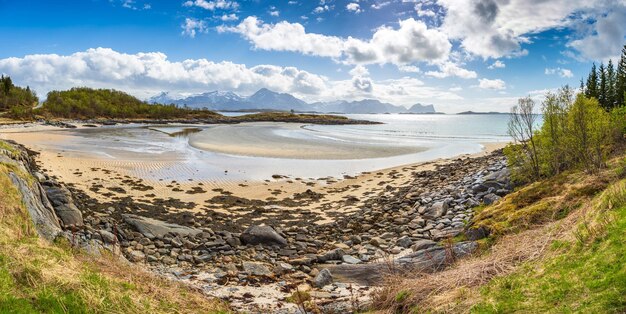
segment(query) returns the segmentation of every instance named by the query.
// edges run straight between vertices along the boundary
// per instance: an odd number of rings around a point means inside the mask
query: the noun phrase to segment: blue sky
[[[543,92],[567,84],[578,86],[581,77],[585,77],[593,61],[600,62],[617,57],[626,40],[626,1],[572,0],[302,0],[283,1],[177,0],[161,1],[151,0],[0,1],[0,73],[11,75],[17,83],[31,86],[43,97],[49,90],[83,86],[117,88],[145,99],[166,90],[176,97],[216,90],[230,90],[247,96],[262,87],[293,94],[307,101],[350,100],[372,98],[407,106],[417,103],[435,104],[439,111],[489,110],[506,111],[520,96],[531,95],[539,100]]]

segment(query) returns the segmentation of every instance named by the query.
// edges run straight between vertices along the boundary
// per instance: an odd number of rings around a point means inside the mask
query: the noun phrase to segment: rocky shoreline
[[[256,212],[231,223],[232,217],[211,212],[197,213],[168,213],[165,206],[140,204],[128,198],[100,202],[71,186],[67,186],[40,172],[33,160],[33,153],[14,143],[21,153],[14,159],[39,181],[29,187],[23,182],[21,189],[24,195],[39,195],[28,202],[33,204],[29,211],[40,220],[38,226],[46,226],[45,237],[51,240],[60,234],[75,245],[97,254],[103,248],[165,276],[185,282],[204,290],[207,294],[225,298],[236,308],[254,312],[273,311],[293,312],[298,306],[288,300],[295,292],[306,291],[319,307],[334,310],[366,305],[368,292],[387,269],[388,261],[414,271],[435,271],[443,268],[457,258],[472,253],[477,247],[474,241],[487,235],[487,231],[468,228],[475,206],[492,203],[511,191],[505,160],[500,150],[483,157],[457,159],[431,170],[411,172],[412,182],[405,186],[385,186],[384,192],[367,198],[356,212],[334,215],[332,224],[313,224],[315,212],[302,213],[304,218],[299,220],[288,216],[267,218],[274,208],[265,201],[237,199],[224,195],[222,201],[238,207],[247,207]],[[315,202],[317,194],[311,192],[293,197],[294,206],[298,206],[298,201]],[[442,244],[445,239],[459,239],[449,248]],[[167,205],[176,207],[176,200],[170,199]]]

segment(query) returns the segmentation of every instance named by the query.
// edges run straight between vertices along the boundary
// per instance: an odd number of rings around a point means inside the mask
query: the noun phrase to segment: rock
[[[483,201],[485,205],[490,205],[500,200],[501,198],[501,197],[493,193],[489,193],[483,197]]]
[[[362,262],[362,261],[357,258],[350,255],[343,255],[342,258],[343,262],[349,264],[358,264]]]
[[[66,205],[65,204],[55,207],[56,214],[60,219],[64,227],[71,227],[69,226],[79,227],[84,225],[82,213],[74,204],[71,203]]]
[[[277,233],[272,227],[264,225],[252,225],[245,230],[240,236],[241,243],[255,245],[259,244],[266,245],[274,245],[283,246],[287,245],[287,240]]]
[[[423,239],[425,240],[419,240],[414,243],[411,248],[414,252],[429,248],[436,245],[437,243],[431,240]]]
[[[243,270],[248,273],[254,276],[262,276],[269,277],[273,275],[273,273],[264,264],[256,262],[243,262],[242,265]]]
[[[321,262],[325,262],[331,260],[342,260],[342,258],[345,254],[344,250],[340,248],[336,248],[321,255],[317,257],[318,261]]]
[[[333,282],[333,280],[331,272],[326,268],[324,268],[316,275],[313,281],[313,285],[318,288],[321,288]]]
[[[116,236],[112,233],[105,230],[98,230],[97,233],[100,237],[104,243],[111,243],[113,244],[118,242],[118,240]]]
[[[412,243],[412,240],[407,236],[403,236],[396,241],[396,245],[401,247],[406,248],[410,247]]]
[[[25,207],[29,213],[38,234],[48,241],[52,241],[62,232],[59,220],[42,187],[38,183],[30,184],[20,176],[12,172],[9,172],[9,177],[20,193]]]
[[[122,215],[123,220],[128,224],[132,226],[143,235],[149,238],[162,237],[169,233],[178,234],[184,236],[194,236],[202,232],[201,230],[183,226],[154,219],[130,214]]]
[[[284,274],[289,273],[294,271],[294,267],[290,264],[284,262],[280,262],[276,264],[275,271],[278,274]]]
[[[133,250],[129,252],[129,260],[132,262],[143,262],[145,259],[146,258],[144,253],[139,251],[138,251]]]
[[[465,231],[465,235],[467,239],[471,241],[475,241],[484,238],[488,236],[490,232],[487,228],[480,226],[482,227],[475,228],[471,228]]]
[[[445,215],[449,207],[449,205],[447,201],[440,201],[433,203],[430,208],[427,209],[424,213],[424,217],[428,219],[435,219]]]

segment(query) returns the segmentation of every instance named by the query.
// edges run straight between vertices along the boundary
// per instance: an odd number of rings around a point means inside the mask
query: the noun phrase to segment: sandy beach
[[[77,137],[68,131],[41,125],[33,125],[28,127],[21,126],[5,128],[0,132],[1,138],[14,140],[39,153],[37,160],[42,170],[61,181],[83,191],[89,196],[103,202],[129,197],[138,202],[153,204],[155,199],[175,199],[180,202],[194,204],[183,209],[171,206],[167,209],[172,212],[189,210],[196,212],[207,210],[215,211],[226,215],[237,215],[250,210],[250,204],[231,204],[222,198],[226,196],[272,203],[276,211],[312,211],[318,215],[317,224],[331,221],[332,217],[356,210],[371,195],[384,195],[386,185],[401,186],[412,180],[411,172],[433,169],[437,165],[444,164],[455,158],[439,159],[423,162],[417,162],[340,177],[299,177],[281,174],[260,179],[233,179],[233,173],[226,172],[211,176],[202,175],[202,165],[191,163],[177,152],[165,149],[158,153],[145,154],[111,150],[97,151],[78,150],[74,147],[81,144]],[[293,151],[297,157],[306,159],[332,156],[338,159],[362,155],[365,149],[377,158],[385,153],[384,147],[362,147],[353,151],[330,146],[325,149],[336,152],[333,156],[322,149],[315,149],[323,146],[295,140],[286,142],[294,149],[282,150],[274,137],[267,135],[268,141],[256,140],[264,136],[263,131],[252,135],[247,125],[228,128],[237,130],[233,133],[227,132],[227,128],[211,127],[207,136],[216,138],[212,144],[221,147],[216,151],[237,154],[260,156],[274,156],[283,155]],[[321,196],[313,201],[299,202],[297,207],[286,201],[301,193],[309,193]],[[505,143],[484,143],[481,152],[459,156],[480,156],[503,147]],[[176,180],[166,179],[157,176],[176,172]],[[260,124],[262,130],[270,132],[269,124]],[[243,145],[233,145],[232,139],[243,140]],[[302,125],[290,125],[282,128],[299,129]],[[407,148],[409,152],[423,151],[423,148]],[[400,149],[394,152],[395,155],[407,152]],[[77,125],[81,129],[92,131],[92,129]]]

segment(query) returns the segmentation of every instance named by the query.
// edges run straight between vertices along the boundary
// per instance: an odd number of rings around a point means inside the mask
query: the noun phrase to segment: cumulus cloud
[[[346,9],[349,11],[352,11],[356,13],[360,13],[361,12],[360,5],[357,3],[356,3],[353,2],[346,5]]]
[[[505,68],[506,66],[507,65],[503,62],[499,60],[496,60],[494,63],[489,66],[488,65],[488,69]]]
[[[206,33],[208,28],[205,21],[200,20],[192,18],[186,18],[184,23],[180,26],[183,30],[181,34],[184,35],[194,38],[195,37],[197,33]]]
[[[426,75],[437,78],[458,77],[468,79],[476,78],[478,74],[474,71],[468,70],[463,68],[452,62],[444,62],[439,65],[439,71],[430,71],[426,72]]]
[[[234,14],[224,14],[219,18],[223,21],[235,21],[239,19],[239,18],[236,14],[232,13]]]
[[[235,1],[219,0],[215,1],[197,0],[183,2],[183,6],[188,7],[197,7],[212,11],[219,9],[225,10],[228,9],[236,9],[239,7],[239,3]]]
[[[528,53],[521,45],[531,42],[530,35],[546,30],[557,28],[572,28],[577,34],[568,45],[581,53],[583,57],[591,59],[602,59],[616,53],[622,45],[626,30],[623,26],[623,22],[626,18],[626,2],[618,0],[487,0],[437,0],[437,4],[446,10],[441,28],[451,39],[460,41],[462,48],[474,55],[484,58],[498,58],[506,56],[520,56]],[[593,22],[589,29],[589,21]]]
[[[571,78],[573,77],[573,73],[571,70],[558,67],[560,68],[546,68],[544,72],[547,75],[553,75],[558,74],[560,77],[565,78]]]
[[[302,24],[284,21],[274,24],[265,23],[254,16],[249,16],[236,26],[218,26],[218,32],[231,32],[238,33],[249,41],[255,49],[298,52],[307,55],[330,57],[339,62],[350,64],[392,64],[400,66],[420,62],[427,62],[441,65],[446,68],[441,71],[448,76],[453,76],[458,74],[471,77],[473,72],[462,69],[458,66],[446,61],[449,57],[452,46],[446,35],[436,29],[430,28],[423,22],[412,18],[400,21],[397,28],[386,26],[378,28],[369,40],[363,40],[351,37],[346,38],[319,34],[307,32]]]
[[[479,83],[478,87],[483,89],[502,90],[506,89],[506,84],[503,80],[499,79],[489,80],[491,79],[482,78],[484,79],[479,79]]]
[[[22,58],[10,58],[0,59],[0,73],[10,75],[17,84],[29,85],[41,95],[55,89],[60,90],[78,86],[87,86],[97,88],[113,88],[125,91],[142,98],[146,98],[165,91],[181,94],[199,93],[213,90],[234,91],[244,95],[251,94],[261,88],[266,88],[279,92],[287,92],[309,101],[327,101],[340,99],[353,100],[361,95],[366,95],[397,104],[406,105],[414,103],[416,99],[441,100],[450,101],[461,97],[449,91],[425,86],[419,79],[405,78],[376,81],[370,78],[366,68],[358,65],[350,72],[354,75],[351,79],[334,81],[326,77],[291,67],[268,65],[248,66],[225,61],[216,62],[205,59],[190,59],[182,61],[170,61],[164,53],[154,52],[130,54],[122,53],[106,48],[96,48],[67,55],[48,54],[28,55]]]

